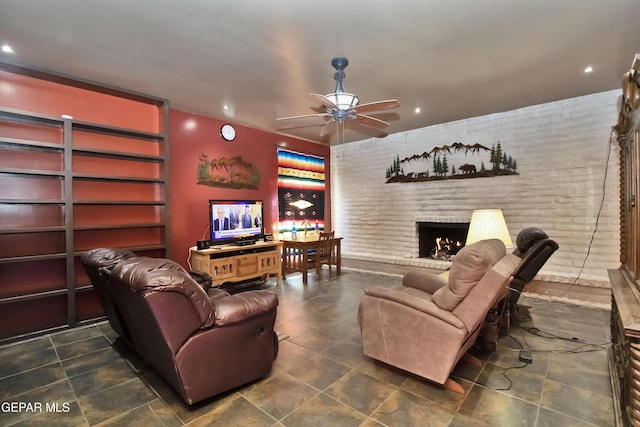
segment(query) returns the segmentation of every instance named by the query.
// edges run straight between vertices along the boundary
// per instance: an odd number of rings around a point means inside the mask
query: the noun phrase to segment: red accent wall
[[[118,97],[85,89],[5,71],[0,71],[0,81],[4,84],[1,101],[2,106],[25,111],[58,117],[63,114],[70,115],[78,120],[151,132],[158,132],[160,126],[157,107]]]
[[[227,122],[208,117],[170,109],[170,180],[170,246],[172,250],[172,258],[187,268],[188,249],[196,244],[196,240],[207,239],[208,215],[208,199],[256,199],[264,201],[264,222],[267,232],[273,232],[278,219],[277,184],[277,151],[279,147],[324,157],[326,169],[326,186],[325,217],[328,224],[327,229],[331,229],[330,216],[330,148],[327,146],[242,126],[236,124],[237,138],[232,142],[225,142],[220,135],[220,127]],[[202,153],[208,155],[209,159],[242,157],[243,161],[256,165],[260,173],[259,189],[232,189],[213,187],[197,184],[199,157]]]

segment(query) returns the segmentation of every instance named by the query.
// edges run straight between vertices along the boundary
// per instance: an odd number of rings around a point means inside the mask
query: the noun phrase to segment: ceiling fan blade
[[[361,104],[355,107],[357,113],[364,113],[376,111],[391,109],[400,107],[400,102],[394,99],[392,100],[386,100]]]
[[[332,119],[326,123],[320,131],[320,136],[324,136],[334,131],[337,127],[337,121],[334,119]]]
[[[357,114],[356,119],[357,123],[362,125],[379,129],[383,129],[389,126],[389,123],[379,119],[369,116],[361,114]]]
[[[312,97],[321,103],[324,107],[328,108],[337,109],[338,107],[330,100],[323,95],[320,94],[310,93],[311,98]]]
[[[319,117],[330,117],[331,115],[327,113],[319,113],[315,114],[303,115],[284,117],[276,118],[277,121],[283,120],[298,119],[302,118]]]

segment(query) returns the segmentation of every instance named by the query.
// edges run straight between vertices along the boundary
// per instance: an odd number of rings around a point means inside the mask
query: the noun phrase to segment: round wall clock
[[[232,125],[228,124],[224,124],[221,128],[220,133],[223,139],[227,141],[232,141],[235,139],[236,135],[236,131],[234,127]]]

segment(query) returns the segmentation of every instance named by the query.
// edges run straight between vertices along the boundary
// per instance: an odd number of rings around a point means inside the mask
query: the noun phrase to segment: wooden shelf
[[[2,137],[0,140],[0,144],[5,145],[12,145],[16,146],[37,148],[53,150],[58,151],[63,151],[64,147],[62,144],[30,140],[13,138]]]
[[[67,253],[61,252],[63,253],[53,253],[37,255],[31,255],[11,257],[0,258],[0,264],[13,263],[21,262],[36,261],[58,259],[62,259],[66,258]]]
[[[8,297],[0,298],[0,305],[9,303],[27,301],[55,296],[63,296],[67,294],[68,290],[66,289],[59,289],[55,290],[36,292],[29,294],[12,296]],[[80,286],[75,286],[75,293],[91,291],[94,289],[90,283],[88,284],[84,284]]]
[[[62,225],[60,226],[36,227],[23,228],[5,229],[6,230],[0,229],[0,234],[15,234],[32,233],[51,232],[55,232],[66,231],[66,227]]]
[[[118,247],[118,249],[124,249],[129,250],[133,252],[137,252],[157,250],[162,250],[166,249],[166,245],[162,244],[152,245],[132,246],[128,246]],[[74,252],[74,257],[79,257],[89,251],[78,251]],[[95,246],[99,248],[99,245]]]
[[[28,175],[35,176],[41,176],[62,177],[66,176],[64,171],[40,170],[35,169],[13,168],[4,168],[0,167],[0,174]]]
[[[20,199],[0,199],[0,204],[17,204],[36,205],[40,204],[45,205],[54,205],[58,204],[62,205],[65,204],[65,201],[61,199],[42,199],[38,200]]]
[[[85,155],[95,157],[101,157],[116,158],[132,160],[155,162],[158,163],[164,162],[164,158],[162,156],[148,155],[129,153],[117,151],[107,150],[94,149],[90,148],[72,148],[73,152],[81,155]]]
[[[63,119],[57,117],[13,109],[10,108],[0,107],[0,120],[16,123],[29,123],[44,126],[57,127],[61,128],[64,123]]]
[[[129,177],[117,177],[100,175],[94,174],[74,173],[72,178],[78,179],[95,180],[112,181],[131,182],[154,183],[164,183],[164,179],[151,178]]]
[[[75,130],[90,132],[120,136],[148,141],[159,142],[164,141],[164,137],[162,134],[152,133],[130,129],[111,126],[78,121],[73,121],[72,128]]]
[[[71,119],[72,129],[82,131],[120,136],[148,141],[161,142],[165,140],[164,134],[155,133],[119,127],[76,120]],[[0,120],[9,122],[20,123],[27,123],[45,126],[63,127],[65,120],[70,120],[58,117],[19,110],[4,107],[0,107]]]
[[[61,289],[57,290],[37,292],[29,294],[9,297],[0,298],[0,304],[6,304],[33,300],[40,299],[48,297],[57,296],[63,296],[67,294],[68,290],[66,289]]]
[[[140,224],[125,224],[113,225],[77,226],[74,227],[74,230],[87,231],[94,230],[117,229],[125,229],[148,228],[163,228],[167,226],[163,223],[144,223]]]
[[[165,223],[150,222],[149,223],[139,224],[128,224],[106,225],[85,225],[72,227],[75,230],[81,231],[100,230],[126,229],[128,228],[163,228],[167,226]],[[45,233],[66,231],[67,227],[63,225],[54,225],[56,226],[44,227],[29,227],[5,229],[0,229],[0,234],[15,234],[38,233]]]
[[[73,205],[156,205],[161,206],[166,204],[162,201],[129,201],[125,200],[117,201],[111,201],[85,200],[75,200]]]

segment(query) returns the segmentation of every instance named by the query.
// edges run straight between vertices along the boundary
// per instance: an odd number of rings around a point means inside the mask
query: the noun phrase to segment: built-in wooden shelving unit
[[[168,107],[164,101],[51,75],[45,72],[25,72],[24,68],[0,63],[0,71],[8,71],[86,90],[94,90],[117,100],[121,98],[157,112],[157,132],[78,120],[65,116],[62,110],[59,117],[7,107],[0,104],[0,342],[56,329],[72,327],[101,318],[102,309],[80,262],[80,255],[95,247],[125,247],[142,255],[169,256],[167,245],[168,225],[167,133]]]

